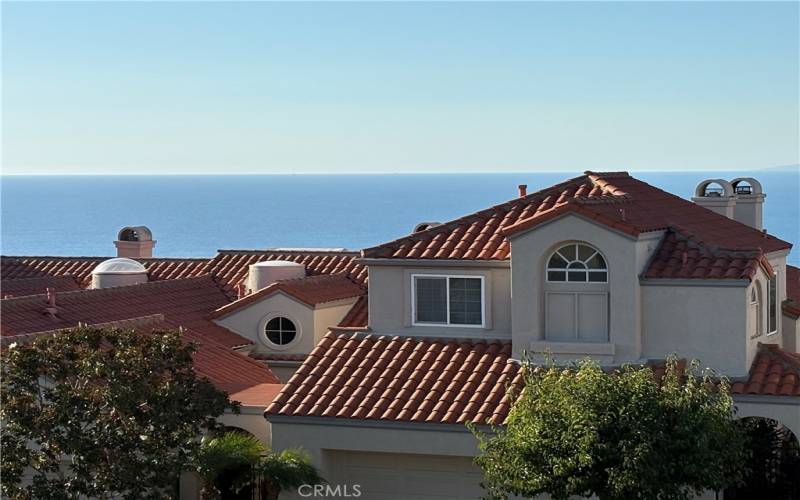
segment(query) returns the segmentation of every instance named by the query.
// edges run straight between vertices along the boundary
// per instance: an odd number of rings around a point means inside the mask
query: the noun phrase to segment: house
[[[331,485],[359,485],[364,498],[480,498],[481,474],[471,461],[478,450],[465,422],[502,425],[511,406],[506,389],[521,386],[520,358],[548,352],[562,362],[589,356],[606,365],[656,362],[672,354],[696,359],[730,377],[740,415],[775,419],[800,436],[800,272],[785,262],[792,245],[770,235],[761,227],[765,194],[755,178],[702,181],[690,202],[620,172],[588,173],[531,194],[521,185],[516,199],[446,223],[419,223],[410,235],[358,252],[330,249],[221,250],[211,259],[153,259],[154,239],[146,227],[124,228],[117,237],[117,258],[2,257],[3,301],[2,337],[15,341],[78,324],[124,324],[144,329],[163,324],[184,327],[200,344],[195,367],[247,408],[241,416],[225,415],[225,425],[240,427],[280,449],[299,446],[307,448]],[[208,348],[226,359],[201,368],[200,359]],[[187,479],[184,497],[194,497]]]
[[[681,199],[622,172],[588,173],[529,195],[521,185],[519,198],[443,224],[429,224],[408,236],[361,251],[369,275],[368,324],[362,331],[333,330],[323,338],[267,410],[274,448],[300,445],[310,450],[331,484],[357,484],[373,498],[480,498],[480,474],[471,461],[476,452],[475,442],[464,423],[503,424],[511,405],[505,389],[521,384],[518,361],[523,354],[549,351],[559,362],[589,356],[608,366],[659,360],[671,354],[697,359],[732,378],[739,415],[776,419],[800,436],[800,357],[797,353],[797,269],[785,264],[791,245],[762,231],[763,192],[756,179],[710,180],[700,183],[693,201]]]

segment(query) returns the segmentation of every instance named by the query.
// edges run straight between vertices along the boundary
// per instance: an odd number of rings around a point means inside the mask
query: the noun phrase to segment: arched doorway
[[[744,480],[743,484],[725,490],[723,499],[728,500],[770,499],[779,500],[800,500],[800,445],[796,436],[786,427],[775,420],[761,417],[746,417],[739,421],[747,437],[748,456]]]
[[[220,500],[249,500],[252,498],[257,498],[257,493],[252,486],[253,478],[253,473],[251,465],[241,464],[231,464],[223,469],[215,481],[214,485],[220,495]],[[227,434],[234,434],[249,438],[258,441],[256,437],[251,433],[238,427],[226,426],[215,433],[218,437]],[[236,450],[228,450],[235,455]]]

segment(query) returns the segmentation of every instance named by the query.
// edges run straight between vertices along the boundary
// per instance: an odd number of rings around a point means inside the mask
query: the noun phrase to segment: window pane
[[[569,271],[568,274],[568,282],[587,282],[587,273],[584,271]]]
[[[274,330],[276,331],[281,329],[281,317],[277,317],[270,319],[266,326],[265,330]]]
[[[281,335],[279,330],[268,330],[266,333],[267,337],[272,343],[280,345],[282,344],[281,339]]]
[[[296,328],[292,321],[286,318],[280,318],[281,320],[281,329],[285,332],[289,331],[293,332],[296,331]]]
[[[446,288],[447,284],[445,278],[423,278],[415,277],[416,295],[416,322],[446,323],[447,319],[447,307],[446,296],[447,292]]]
[[[585,245],[578,245],[578,259],[582,261],[588,260],[595,252],[595,250]]]
[[[585,264],[583,262],[578,261],[574,262],[573,262],[568,265],[568,269],[572,269],[585,270],[586,268]]]
[[[589,274],[589,282],[606,282],[607,280],[607,275],[605,271],[590,271]]]
[[[776,306],[777,300],[777,275],[769,280],[768,307],[769,307],[768,314],[768,334],[777,331],[777,310]]]
[[[589,268],[594,269],[606,269],[607,267],[605,262],[602,256],[598,253],[587,262]]]
[[[548,274],[548,280],[550,281],[559,282],[566,281],[566,272],[562,271],[549,271]]]
[[[576,245],[568,245],[561,248],[558,252],[562,255],[569,261],[576,260]]]
[[[481,280],[476,278],[450,278],[450,324],[468,324],[470,325],[482,323]]]
[[[567,263],[560,255],[556,254],[554,254],[551,258],[549,263],[548,266],[550,268],[565,268],[567,264]]]

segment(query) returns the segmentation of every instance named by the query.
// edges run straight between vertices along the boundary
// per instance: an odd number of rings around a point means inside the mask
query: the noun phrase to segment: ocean
[[[526,183],[530,193],[579,174],[561,173],[330,175],[87,176],[5,176],[0,179],[1,212],[0,249],[4,255],[106,256],[115,254],[113,241],[122,226],[147,225],[157,241],[153,255],[163,257],[211,257],[217,249],[252,249],[274,247],[317,247],[359,249],[407,235],[418,222],[450,220],[516,197],[518,184]],[[789,242],[800,243],[800,174],[796,171],[763,170],[751,173],[763,184],[765,193],[764,224],[770,233]],[[731,179],[746,174],[739,172],[632,172],[638,178],[683,197],[691,197],[698,182],[709,177]],[[790,254],[789,262],[800,266],[800,248]]]

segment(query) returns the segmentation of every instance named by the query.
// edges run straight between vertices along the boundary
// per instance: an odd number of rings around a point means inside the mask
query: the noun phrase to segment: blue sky
[[[162,2],[2,3],[3,173],[422,172],[460,172],[619,169],[639,170],[752,169],[799,163],[800,41],[797,3],[225,3]]]

